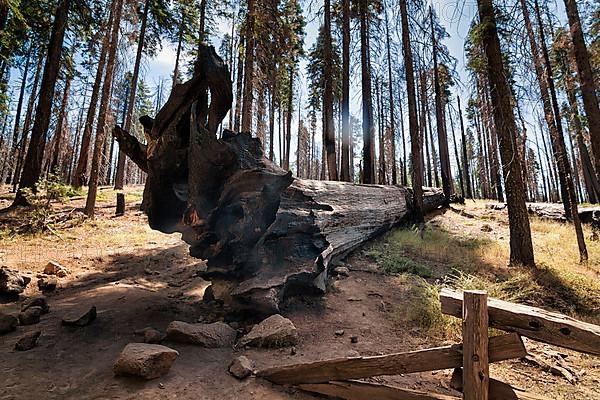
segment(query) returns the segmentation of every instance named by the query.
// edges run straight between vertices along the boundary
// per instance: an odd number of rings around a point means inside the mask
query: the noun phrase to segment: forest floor
[[[441,314],[437,297],[440,286],[487,289],[493,296],[564,312],[590,322],[600,323],[600,242],[589,242],[590,264],[580,266],[574,236],[569,226],[533,219],[532,230],[538,269],[508,268],[508,228],[506,212],[485,210],[484,202],[469,202],[429,217],[423,239],[409,229],[396,229],[351,255],[344,263],[350,270],[350,276],[335,281],[326,296],[293,301],[282,313],[294,322],[301,336],[294,355],[289,349],[210,349],[174,343],[165,343],[181,353],[168,375],[149,381],[112,376],[112,364],[126,343],[142,341],[133,331],[149,326],[164,330],[171,320],[196,321],[235,320],[241,317],[227,314],[203,304],[202,297],[208,283],[195,275],[206,267],[202,261],[189,257],[188,250],[178,234],[167,235],[151,230],[139,209],[142,187],[126,188],[127,215],[114,218],[115,193],[109,188],[100,190],[97,217],[72,224],[57,223],[52,230],[32,235],[15,232],[14,221],[0,219],[0,263],[35,278],[49,261],[56,261],[70,270],[57,289],[47,295],[51,310],[38,325],[18,327],[18,331],[0,336],[0,398],[5,399],[312,399],[316,397],[295,389],[277,386],[253,377],[239,382],[226,371],[231,360],[242,353],[256,362],[257,368],[333,357],[382,354],[426,348],[460,341],[460,321]],[[491,365],[491,376],[519,388],[555,399],[600,399],[600,358],[561,349],[527,340],[527,350],[549,360],[556,355],[577,380],[575,384],[520,359]],[[451,370],[371,379],[414,389],[458,395],[449,385]],[[94,305],[98,308],[98,319],[85,328],[69,329],[60,325],[64,314]],[[23,333],[38,329],[43,331],[36,348],[26,352],[13,351],[14,343]],[[54,211],[66,215],[85,204],[81,195],[53,205]],[[5,186],[0,191],[0,209],[9,205],[12,197]],[[18,312],[17,303],[0,303],[0,312]],[[237,321],[244,330],[258,322],[247,316]],[[24,295],[38,294],[34,278]],[[351,335],[358,335],[358,343],[350,343]],[[344,330],[344,336],[335,336],[337,330]]]

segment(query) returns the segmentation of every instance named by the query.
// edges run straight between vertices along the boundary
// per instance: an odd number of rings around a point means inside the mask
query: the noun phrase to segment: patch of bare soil
[[[202,298],[208,283],[196,275],[206,267],[201,261],[189,257],[187,248],[178,235],[166,235],[150,230],[137,202],[130,204],[124,217],[113,217],[112,201],[101,202],[97,219],[58,233],[31,238],[5,239],[0,246],[1,264],[28,274],[33,278],[24,297],[38,294],[36,278],[50,259],[68,268],[68,276],[59,279],[58,288],[47,294],[50,310],[37,325],[18,327],[17,331],[0,336],[0,399],[311,399],[316,397],[298,390],[274,385],[252,377],[240,382],[226,371],[232,359],[243,354],[255,362],[258,369],[270,366],[335,357],[382,354],[426,348],[443,344],[429,338],[416,328],[398,324],[397,313],[408,306],[406,281],[386,274],[359,252],[348,260],[351,270],[349,277],[338,279],[326,296],[292,301],[282,313],[298,327],[300,342],[292,349],[211,349],[168,342],[162,343],[178,351],[180,355],[166,376],[148,381],[126,377],[113,377],[112,364],[127,343],[144,341],[134,331],[150,326],[163,331],[172,320],[211,322],[221,320],[239,325],[239,336],[259,320],[254,315],[235,315],[217,304],[204,302]],[[493,376],[540,394],[552,392],[555,398],[584,399],[600,398],[599,381],[600,360],[587,357],[587,371],[577,371],[582,380],[576,386],[520,361],[505,362],[493,367]],[[460,395],[448,386],[452,370],[371,379],[410,388]],[[98,318],[85,328],[61,326],[61,318],[75,310],[86,310],[96,305]],[[14,351],[15,342],[24,334],[38,329],[43,332],[36,347],[26,352]],[[18,312],[20,303],[0,303],[0,312]],[[570,361],[576,365],[582,356],[567,352]],[[82,207],[83,199],[71,202],[63,207]],[[351,343],[350,336],[358,336],[358,343]]]

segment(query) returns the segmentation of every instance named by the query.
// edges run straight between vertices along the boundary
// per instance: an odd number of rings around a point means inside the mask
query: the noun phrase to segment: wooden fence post
[[[464,400],[487,400],[489,388],[489,369],[488,346],[488,323],[487,292],[483,291],[464,291],[463,298],[463,396]]]

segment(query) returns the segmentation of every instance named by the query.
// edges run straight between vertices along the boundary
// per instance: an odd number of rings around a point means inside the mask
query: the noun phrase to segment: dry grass
[[[438,292],[443,285],[459,290],[470,289],[483,289],[489,291],[490,296],[558,311],[589,322],[600,324],[600,282],[599,278],[600,258],[600,242],[587,241],[590,258],[587,265],[580,264],[578,250],[572,225],[532,218],[531,224],[537,268],[507,267],[509,252],[507,219],[505,213],[485,212],[482,202],[466,206],[466,211],[477,216],[471,220],[449,212],[430,221],[423,240],[413,231],[408,229],[398,230],[389,234],[383,241],[375,245],[367,254],[374,257],[387,273],[404,273],[403,281],[409,286],[408,291],[412,305],[410,311],[402,310],[394,318],[401,322],[411,322],[432,336],[447,339],[458,335],[461,326],[453,319],[442,316],[439,307]],[[487,225],[492,228],[490,232],[482,231],[482,225]],[[405,265],[416,265],[420,268],[401,268]],[[590,227],[585,227],[586,237],[591,233]],[[428,275],[421,271],[432,271]]]

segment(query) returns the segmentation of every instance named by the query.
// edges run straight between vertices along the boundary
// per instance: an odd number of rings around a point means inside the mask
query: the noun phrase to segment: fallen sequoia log
[[[540,218],[564,222],[566,222],[566,219],[563,205],[556,203],[527,203],[527,207],[529,214],[534,215]],[[600,227],[600,206],[579,206],[578,211],[581,222],[585,223],[598,224]],[[497,211],[506,209],[506,203],[487,203],[484,208],[491,210],[497,210]]]
[[[248,133],[235,133],[225,129],[217,139],[217,128],[231,106],[232,96],[230,75],[227,67],[211,47],[203,46],[199,51],[193,78],[182,84],[175,85],[168,100],[154,119],[141,117],[148,145],[142,144],[132,135],[118,127],[112,132],[122,149],[140,168],[148,173],[142,205],[151,227],[166,233],[181,232],[183,240],[190,244],[190,255],[209,261],[206,277],[225,286],[218,290],[221,299],[267,314],[277,312],[280,304],[288,296],[297,293],[324,293],[330,267],[358,246],[402,221],[410,219],[412,196],[409,188],[398,186],[368,185],[298,179],[264,157],[262,144]],[[437,208],[445,201],[440,191],[430,189],[425,191],[424,201],[425,211]],[[207,90],[211,100],[209,106]]]

